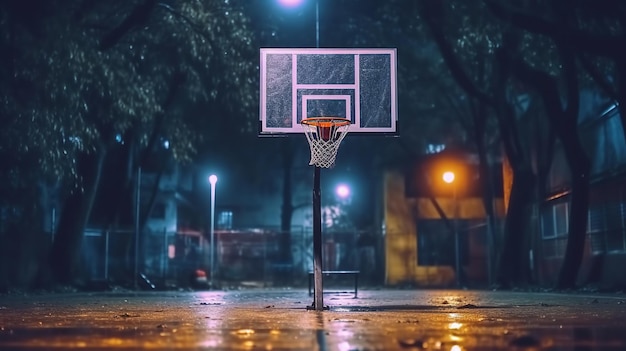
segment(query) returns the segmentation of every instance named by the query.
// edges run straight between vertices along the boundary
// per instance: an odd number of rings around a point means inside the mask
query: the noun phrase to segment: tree
[[[492,22],[481,5],[475,3],[468,5],[454,2],[445,6],[441,2],[425,0],[420,2],[420,17],[425,21],[447,64],[454,79],[475,103],[484,118],[488,109],[495,113],[501,142],[514,175],[505,225],[503,245],[500,252],[500,260],[496,277],[496,283],[503,287],[525,283],[528,278],[524,255],[529,228],[532,198],[535,177],[531,167],[523,135],[517,125],[516,113],[507,94],[508,73],[501,71],[493,53],[500,39],[501,28]],[[482,129],[481,119],[474,120],[475,134]],[[480,151],[482,148],[480,138],[475,138]],[[466,23],[463,27],[459,28],[451,23]],[[454,28],[458,33],[446,28],[445,24],[449,24],[448,28]],[[480,160],[485,161],[484,155]]]
[[[626,104],[626,57],[624,52],[621,48],[626,40],[626,35],[623,30],[626,26],[626,4],[620,1],[604,1],[600,3],[588,0],[579,1],[574,3],[565,1],[547,2],[536,2],[526,7],[512,6],[489,0],[486,2],[494,14],[504,19],[514,26],[532,33],[559,40],[565,40],[569,38],[577,38],[571,42],[571,50],[586,73],[611,100],[616,101],[621,112],[622,126],[626,136],[626,114],[623,109]],[[553,11],[557,9],[565,11],[557,16],[542,16],[536,15],[546,10]]]
[[[504,47],[501,52],[512,65],[513,72],[517,79],[528,85],[539,93],[542,98],[551,127],[555,132],[564,147],[565,155],[571,175],[571,213],[569,217],[568,241],[556,288],[575,288],[578,273],[582,260],[586,235],[589,194],[590,161],[581,144],[578,131],[578,122],[581,84],[579,77],[583,70],[577,66],[577,53],[576,46],[569,38],[569,32],[570,24],[575,22],[576,9],[567,2],[556,1],[552,3],[547,12],[551,21],[555,24],[557,29],[550,37],[554,44],[554,50],[558,55],[562,68],[560,73],[563,78],[559,79],[548,72],[531,66],[523,60],[523,55],[519,55],[515,58],[505,52],[509,51],[520,54],[518,50]],[[496,13],[502,13],[503,9],[498,5],[492,4]],[[518,20],[517,24],[524,28],[529,27]],[[559,88],[562,84],[565,93],[561,93]],[[524,18],[530,22],[530,17]]]
[[[232,114],[233,130],[245,130],[254,125],[250,115],[254,102],[247,78],[254,69],[249,46],[251,36],[246,19],[238,3],[188,1],[172,3],[149,1],[116,1],[104,3],[77,0],[62,2],[40,2],[46,13],[31,15],[14,0],[2,7],[4,34],[2,43],[11,55],[6,76],[14,77],[1,86],[9,92],[2,107],[3,116],[14,116],[19,121],[33,120],[37,121],[14,129],[22,138],[27,138],[30,130],[36,129],[44,138],[26,139],[37,146],[35,156],[45,166],[44,173],[64,180],[65,203],[51,255],[54,277],[61,282],[73,282],[84,227],[89,219],[101,177],[122,171],[128,174],[122,192],[128,192],[136,170],[162,140],[168,140],[172,157],[179,162],[189,162],[196,151],[208,125],[201,111],[189,111],[186,106],[218,108],[223,113]],[[111,150],[126,146],[127,168],[103,170],[104,161]],[[24,89],[38,98],[25,103]],[[29,50],[35,44],[40,50]]]

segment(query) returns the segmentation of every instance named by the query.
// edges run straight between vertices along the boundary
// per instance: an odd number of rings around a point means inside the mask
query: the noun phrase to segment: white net
[[[311,157],[309,165],[314,165],[323,168],[332,168],[334,165],[338,149],[343,138],[347,135],[350,124],[349,120],[340,118],[310,118],[302,121],[302,125],[310,147]]]

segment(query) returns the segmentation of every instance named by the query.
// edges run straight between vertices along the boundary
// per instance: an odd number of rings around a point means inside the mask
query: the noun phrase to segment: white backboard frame
[[[372,133],[397,134],[397,72],[396,49],[381,48],[357,49],[335,48],[261,48],[260,53],[260,98],[259,135],[266,136],[304,133],[300,123],[303,117],[343,117],[351,120],[350,133]],[[322,61],[326,58],[340,58],[346,68],[339,67],[341,79],[334,77],[335,73],[332,69],[324,70],[318,67],[306,67],[307,72],[313,72],[317,75],[312,78],[306,75],[300,76],[298,60],[316,58]],[[309,105],[315,101],[331,105],[332,115],[324,116],[318,113],[310,116]],[[361,67],[365,59],[381,60],[386,64],[375,68]],[[384,79],[368,77],[368,71],[379,71],[378,75],[384,75]],[[270,58],[278,58],[284,61],[279,65],[272,64]],[[333,82],[311,82],[310,79],[324,81],[338,80]]]

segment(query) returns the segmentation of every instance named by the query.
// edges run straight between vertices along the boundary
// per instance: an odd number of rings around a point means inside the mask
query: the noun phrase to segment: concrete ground
[[[484,350],[626,350],[626,294],[572,294],[458,290],[360,290],[357,299],[351,290],[326,292],[324,296],[325,311],[307,310],[313,300],[306,289],[244,289],[227,291],[123,292],[31,294],[0,295],[0,349],[45,350],[81,349],[86,350],[118,349],[197,350],[442,350],[451,351]]]

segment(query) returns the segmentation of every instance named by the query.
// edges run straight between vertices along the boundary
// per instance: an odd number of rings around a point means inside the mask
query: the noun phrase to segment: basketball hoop
[[[336,117],[313,117],[304,119],[301,122],[310,147],[311,155],[311,159],[309,165],[314,165],[318,167],[331,168],[334,166],[337,152],[341,142],[348,132],[349,127],[351,123],[349,119]]]

